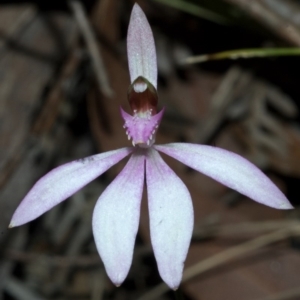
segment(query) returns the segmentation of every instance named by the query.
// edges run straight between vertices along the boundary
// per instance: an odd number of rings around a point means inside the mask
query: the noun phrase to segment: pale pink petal
[[[150,221],[150,227],[151,239],[160,275],[170,288],[175,289],[179,286],[182,277],[182,273],[192,234],[194,219],[192,201],[188,189],[180,179],[167,165],[162,159],[157,151],[153,149],[149,149],[146,161],[146,173],[149,209]]]
[[[126,166],[116,178],[106,189],[99,198],[94,210],[93,217],[93,229],[94,237],[98,251],[101,257],[108,275],[114,284],[118,286],[123,282],[127,275],[132,262],[133,250],[139,222],[140,212],[140,206],[142,195],[144,179],[144,164],[145,158],[143,149],[137,149],[132,155]]]
[[[128,29],[127,42],[127,51],[129,67],[131,82],[132,84],[140,75],[146,79],[157,89],[157,66],[155,45],[153,35],[150,26],[144,13],[138,4],[134,4],[131,15]],[[143,86],[141,92],[146,88]],[[139,86],[136,86],[137,90],[139,90]]]
[[[10,227],[18,226],[37,218],[42,214],[69,197],[117,163],[126,156],[131,153],[133,148],[123,148],[118,150],[107,152],[82,159],[65,164],[54,169],[47,174],[38,181],[29,192],[17,208],[11,220]]]
[[[155,146],[156,149],[176,159],[190,167],[210,177],[260,203],[279,209],[289,209],[293,208],[285,196],[266,175],[253,164],[239,155],[229,151],[219,148],[210,146],[182,143],[175,143],[161,146]]]

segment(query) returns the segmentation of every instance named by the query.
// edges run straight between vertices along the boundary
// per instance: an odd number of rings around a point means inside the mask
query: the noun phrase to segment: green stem
[[[154,0],[154,1],[167,5],[195,16],[200,17],[207,20],[212,21],[216,23],[224,25],[230,23],[229,19],[219,14],[212,11],[186,1],[180,0]]]
[[[211,60],[231,59],[246,58],[261,57],[284,56],[289,56],[300,55],[300,48],[251,48],[247,49],[241,49],[225,51],[216,53],[190,57],[186,58],[183,62],[183,64],[192,64],[205,62]]]

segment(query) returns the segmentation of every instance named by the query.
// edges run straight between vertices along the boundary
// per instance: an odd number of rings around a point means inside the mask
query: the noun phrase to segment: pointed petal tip
[[[131,13],[131,18],[145,18],[147,21],[146,16],[144,12],[138,3],[135,3],[133,6]],[[147,22],[148,24],[148,21]]]
[[[120,278],[116,279],[118,280],[113,280],[111,279],[113,283],[117,288],[120,287],[123,282],[124,282],[125,278],[124,277],[121,281]],[[120,276],[115,276],[118,277]]]
[[[29,222],[30,221],[26,222],[22,222],[21,217],[19,217],[20,214],[15,212],[12,217],[10,223],[8,227],[10,229],[16,227],[18,227],[25,224]],[[24,214],[26,213],[25,211]]]
[[[182,275],[181,277],[182,271],[180,275],[181,276],[176,276],[175,274],[174,278],[172,275],[171,277],[161,276],[163,280],[171,290],[175,291],[178,290],[180,284],[182,279]]]
[[[282,202],[282,204],[277,208],[285,210],[294,209],[294,206],[293,206],[289,203],[287,199],[286,198],[284,202]]]
[[[166,278],[165,276],[161,276],[163,280],[167,285],[168,287],[174,291],[176,291],[179,287],[182,277],[180,275],[180,278]]]
[[[136,2],[133,6],[132,11],[132,13],[142,12],[142,10],[139,4],[137,3]]]
[[[120,271],[120,270],[115,271],[117,272],[108,272],[110,271],[106,269],[108,276],[113,284],[117,287],[120,287],[122,285],[126,278],[129,270],[125,270],[125,269]]]
[[[113,284],[114,285],[117,287],[119,287],[122,285],[126,278],[129,270],[122,268],[124,269],[118,270],[116,266],[114,269],[115,270],[111,270],[107,268],[106,267],[106,272],[109,278]]]

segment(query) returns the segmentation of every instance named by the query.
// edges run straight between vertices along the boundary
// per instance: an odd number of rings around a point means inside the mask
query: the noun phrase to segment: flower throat
[[[139,76],[130,86],[128,90],[128,100],[131,108],[134,114],[136,114],[140,117],[146,116],[150,114],[151,117],[157,113],[157,108],[158,98],[156,90],[152,84],[142,76]]]

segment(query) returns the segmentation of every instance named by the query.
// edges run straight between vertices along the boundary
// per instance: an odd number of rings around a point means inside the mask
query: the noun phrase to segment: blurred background
[[[91,229],[91,217],[96,200],[125,164],[124,160],[63,203],[29,224],[13,229],[7,228],[14,210],[35,182],[51,169],[63,163],[90,155],[130,145],[127,139],[119,113],[120,106],[130,113],[127,97],[129,82],[126,51],[126,36],[130,13],[135,0],[39,1],[2,1],[0,6],[0,299],[36,300],[45,299],[118,299],[257,300],[300,299],[300,234],[299,211],[278,211],[256,203],[169,158],[164,157],[189,188],[193,199],[195,212],[195,228],[182,284],[177,292],[168,290],[160,279],[150,243],[146,194],[143,199],[140,226],[131,270],[125,282],[117,289],[108,279],[96,250]],[[215,60],[194,64],[183,64],[186,58],[197,55],[244,48],[300,47],[300,0],[138,0],[153,29],[157,49],[159,76],[158,90],[160,107],[166,106],[166,112],[156,139],[157,143],[178,142],[204,143],[228,149],[244,156],[261,168],[282,190],[296,208],[300,203],[300,129],[299,124],[300,88],[300,56]]]

